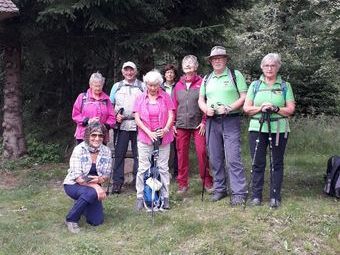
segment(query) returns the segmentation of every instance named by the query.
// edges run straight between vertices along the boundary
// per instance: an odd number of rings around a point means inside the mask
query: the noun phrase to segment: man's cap
[[[212,57],[219,56],[223,56],[228,57],[228,53],[227,55],[226,50],[223,46],[214,46],[211,50],[210,56],[208,56],[209,61]]]
[[[129,61],[127,62],[125,62],[122,67],[122,69],[127,68],[125,67],[130,67],[134,69],[135,70],[137,70],[137,68],[135,64],[133,62]]]

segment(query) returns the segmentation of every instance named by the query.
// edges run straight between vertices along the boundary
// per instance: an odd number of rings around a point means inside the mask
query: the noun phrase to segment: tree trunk
[[[20,47],[6,45],[4,54],[5,66],[5,81],[3,95],[4,93],[4,105],[3,109],[4,111],[2,128],[3,126],[3,157],[11,159],[16,159],[26,154],[26,144],[23,130],[22,109],[22,91],[20,77],[21,56]]]

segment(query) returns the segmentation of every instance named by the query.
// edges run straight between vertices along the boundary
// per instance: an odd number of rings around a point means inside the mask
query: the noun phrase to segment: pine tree
[[[283,64],[281,71],[285,79],[292,83],[296,97],[298,113],[307,114],[340,114],[339,107],[338,110],[340,84],[337,78],[339,71],[339,60],[335,57],[336,34],[339,30],[336,13],[339,8],[339,1],[313,1],[309,0],[295,1],[283,0],[279,1],[257,1],[250,10],[237,12],[235,19],[239,21],[235,29],[230,29],[226,32],[234,35],[234,47],[235,56],[234,61],[250,74],[251,80],[258,79],[260,72],[260,62],[263,56],[270,52],[278,52],[282,56]]]

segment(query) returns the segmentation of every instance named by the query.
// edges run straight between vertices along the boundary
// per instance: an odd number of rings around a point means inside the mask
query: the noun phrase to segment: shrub
[[[55,162],[59,162],[62,160],[61,151],[61,146],[58,144],[50,144],[38,141],[36,138],[28,137],[27,141],[27,145],[28,155],[33,158],[36,162],[40,163]]]

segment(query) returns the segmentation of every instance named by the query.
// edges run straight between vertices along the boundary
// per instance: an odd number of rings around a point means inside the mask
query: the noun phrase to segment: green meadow
[[[284,184],[282,195],[282,206],[278,209],[270,209],[267,203],[255,208],[229,207],[229,197],[215,203],[210,202],[207,194],[201,199],[201,186],[198,177],[195,155],[191,154],[191,184],[187,196],[183,198],[176,194],[177,185],[172,179],[170,203],[172,210],[155,214],[154,220],[148,212],[134,212],[135,195],[130,189],[119,195],[111,195],[104,201],[105,213],[105,223],[98,227],[91,227],[82,219],[80,223],[81,231],[78,235],[69,233],[63,222],[66,214],[72,204],[72,200],[63,193],[62,182],[67,170],[67,164],[38,164],[26,159],[13,162],[1,161],[0,200],[0,254],[70,254],[74,255],[95,254],[273,254],[340,254],[340,205],[338,200],[325,196],[322,192],[327,159],[332,155],[340,153],[340,118],[321,117],[316,119],[304,118],[296,118],[291,121],[291,132],[286,153]],[[250,159],[247,143],[247,133],[244,126],[243,133],[243,158],[249,179]],[[268,186],[269,176],[267,168],[264,201],[268,200]]]

